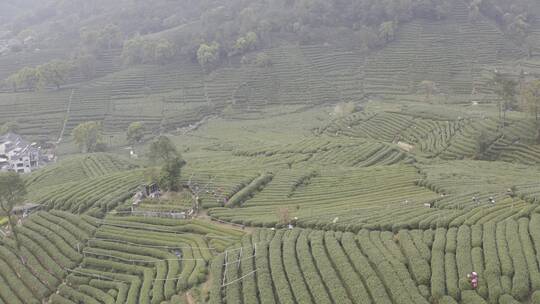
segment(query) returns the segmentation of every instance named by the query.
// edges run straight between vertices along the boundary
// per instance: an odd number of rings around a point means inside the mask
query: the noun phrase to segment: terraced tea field
[[[100,55],[93,79],[74,74],[59,87],[13,92],[9,86],[0,83],[0,126],[12,121],[27,141],[55,143],[58,161],[23,177],[27,192],[23,203],[39,204],[32,214],[17,210],[13,232],[4,214],[0,212],[0,304],[294,304],[325,303],[392,304],[540,304],[540,148],[537,122],[521,96],[524,83],[540,77],[539,17],[504,15],[516,27],[526,23],[528,38],[523,44],[502,32],[503,26],[482,15],[472,22],[468,1],[451,1],[432,12],[410,12],[412,20],[398,23],[387,44],[369,45],[384,34],[378,23],[344,25],[327,41],[305,35],[306,41],[291,43],[288,30],[303,36],[305,31],[326,37],[327,25],[313,28],[303,22],[322,7],[304,1],[306,14],[285,31],[273,27],[283,20],[249,20],[251,10],[242,10],[242,31],[254,28],[265,46],[241,55],[226,56],[228,45],[222,45],[220,65],[202,67],[197,62],[197,44],[183,43],[180,51],[191,49],[192,58],[176,58],[167,64],[122,65],[121,50],[114,46]],[[163,177],[148,146],[157,135],[169,136],[186,162],[178,180],[181,191],[164,193],[160,199],[136,200],[133,195],[143,186]],[[72,132],[79,124],[90,121],[101,122],[108,153],[78,154]],[[26,65],[35,66],[60,57],[62,50],[46,50],[0,56],[0,81]],[[498,109],[502,101],[490,81],[496,73],[518,81],[515,108],[502,120]],[[132,122],[141,122],[145,127],[143,140],[133,146],[139,158],[129,158],[125,131]],[[198,22],[165,30],[164,36],[183,42],[184,31]],[[237,14],[218,9],[212,11],[203,23]],[[235,28],[233,21],[211,33],[224,36]],[[479,285],[473,286],[466,275],[476,271]],[[156,29],[172,21],[156,18]],[[380,15],[394,15],[382,8],[390,5],[383,3]],[[264,64],[250,62],[265,57]],[[417,18],[425,13],[433,18]]]
[[[364,230],[355,233],[297,229],[272,231],[267,229],[245,236],[242,240],[245,258],[240,259],[238,251],[228,251],[216,258],[211,267],[214,277],[220,280],[213,282],[210,303],[434,303],[520,303],[530,298],[530,290],[540,289],[540,280],[537,255],[539,240],[540,214],[536,213],[530,218],[508,219],[499,222],[423,230],[400,230],[396,233]],[[476,290],[472,290],[465,275],[477,271],[480,284]],[[532,294],[532,303],[538,303],[540,290]]]
[[[244,232],[236,230],[219,228],[202,222],[190,221],[183,222],[140,218],[108,217],[102,220],[86,216],[79,217],[66,212],[52,211],[50,212],[38,212],[25,221],[24,225],[17,228],[18,244],[7,238],[0,248],[0,262],[2,266],[0,273],[3,283],[0,292],[1,303],[40,303],[43,298],[50,296],[51,303],[160,303],[171,298],[180,291],[185,290],[206,279],[207,265],[214,255],[240,240]]]

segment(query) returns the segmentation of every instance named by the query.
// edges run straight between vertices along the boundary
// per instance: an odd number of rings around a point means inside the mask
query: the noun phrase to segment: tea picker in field
[[[495,199],[493,197],[489,197],[488,200],[489,203],[494,205],[495,203]]]
[[[477,273],[473,271],[472,273],[468,274],[467,273],[467,277],[471,285],[472,290],[473,289],[477,289],[478,285],[478,275]]]

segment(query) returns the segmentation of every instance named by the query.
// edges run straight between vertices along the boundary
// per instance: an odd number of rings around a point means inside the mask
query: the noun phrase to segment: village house
[[[0,137],[0,171],[11,171],[19,173],[29,173],[46,164],[49,160],[49,158],[43,154],[40,147],[38,147],[36,143],[30,143],[23,140],[21,136],[12,133],[8,133]]]

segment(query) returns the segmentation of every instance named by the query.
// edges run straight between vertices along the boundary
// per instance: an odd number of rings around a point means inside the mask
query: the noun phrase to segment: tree
[[[144,58],[144,47],[145,41],[141,36],[137,36],[124,42],[124,44],[121,56],[125,64],[139,64],[143,62]]]
[[[154,54],[154,58],[153,58],[155,62],[160,64],[164,64],[170,61],[176,54],[176,50],[174,45],[169,41],[165,39],[161,39],[154,43],[153,44],[154,48],[153,52]]]
[[[22,202],[26,193],[25,183],[22,179],[17,173],[11,172],[5,173],[0,173],[0,208],[2,213],[6,215],[8,219],[8,224],[13,234],[15,240],[17,241],[17,238],[15,228],[15,223],[12,214],[13,209],[18,203]],[[18,241],[17,244],[18,247]]]
[[[80,148],[82,153],[89,153],[99,151],[104,144],[103,142],[102,129],[100,122],[90,121],[80,124],[73,130],[73,134],[75,141]]]
[[[395,36],[395,23],[392,21],[388,21],[383,23],[379,26],[379,38],[382,40],[386,43],[387,43],[394,40]]]
[[[65,83],[68,75],[72,69],[72,65],[66,61],[60,60],[53,60],[37,67],[37,74],[39,81],[39,87],[43,88],[48,85],[54,85],[58,89],[60,89],[60,86]]]
[[[96,57],[93,55],[88,55],[84,54],[79,56],[74,59],[74,67],[81,75],[87,79],[90,79],[94,77],[96,73]]]
[[[126,135],[128,142],[132,145],[133,145],[140,142],[144,136],[144,125],[140,122],[134,122],[129,125],[129,126],[127,130]]]
[[[178,191],[180,187],[179,179],[181,175],[181,168],[185,165],[185,161],[179,156],[174,156],[166,161],[162,168],[161,173],[159,180],[159,184],[160,188],[164,189],[167,191]]]
[[[119,27],[113,24],[109,24],[100,30],[91,30],[84,28],[80,31],[81,43],[83,48],[86,53],[93,54],[97,54],[105,50],[108,50],[122,46],[123,38],[121,33]]]
[[[257,48],[258,38],[257,34],[254,32],[248,32],[246,35],[238,38],[233,48],[233,52],[229,55],[239,55],[246,53],[246,52],[255,50]]]
[[[537,133],[537,137],[536,139],[537,143],[540,143],[540,123],[539,119],[540,109],[540,80],[534,80],[526,85],[523,93],[525,101],[526,110],[535,118],[536,129]]]
[[[478,160],[480,160],[484,159],[485,155],[485,154],[489,148],[492,142],[489,137],[487,133],[484,131],[482,131],[476,140],[476,152],[474,158]]]
[[[16,73],[8,77],[6,81],[12,87],[15,92],[19,89],[24,88],[31,91],[35,90],[39,81],[39,78],[36,69],[31,67],[24,67]]]
[[[97,42],[96,40],[97,45],[100,50],[109,50],[118,47],[122,45],[122,35],[118,26],[113,24],[109,24],[98,33]]]
[[[219,61],[219,52],[220,46],[218,43],[214,42],[213,43],[209,45],[204,43],[200,45],[200,46],[197,52],[197,59],[199,63],[204,69],[208,69]]]
[[[515,96],[516,92],[517,82],[513,80],[506,77],[500,73],[496,71],[494,76],[490,83],[492,87],[494,92],[500,98],[499,105],[499,119],[502,115],[503,129],[506,123],[506,112],[514,108],[515,106]]]
[[[168,137],[164,136],[160,136],[157,140],[151,143],[149,150],[149,157],[153,163],[166,163],[170,160],[177,157],[181,158],[180,154],[177,150],[175,146]]]
[[[519,15],[514,18],[513,19],[508,26],[508,32],[520,43],[524,43],[527,36],[527,32],[530,26],[527,22],[527,17],[523,15]]]
[[[138,36],[126,41],[123,48],[122,54],[123,62],[129,65],[133,64],[154,63],[164,64],[173,59],[177,52],[174,44],[166,39],[152,40],[143,38],[139,36]]]

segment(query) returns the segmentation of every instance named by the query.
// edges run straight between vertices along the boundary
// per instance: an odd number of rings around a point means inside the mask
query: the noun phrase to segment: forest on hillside
[[[32,90],[40,86],[58,86],[66,82],[69,74],[78,73],[89,79],[95,75],[95,67],[102,59],[103,54],[111,50],[121,49],[123,65],[128,66],[140,64],[163,64],[180,59],[195,61],[209,71],[235,57],[260,49],[264,49],[288,42],[304,44],[317,44],[339,42],[341,47],[371,51],[379,49],[392,41],[402,25],[415,19],[441,20],[447,17],[453,0],[391,0],[387,1],[311,0],[246,1],[242,0],[190,1],[153,1],[149,8],[144,1],[94,1],[45,1],[38,4],[38,9],[27,12],[19,8],[26,7],[32,3],[4,3],[6,15],[17,18],[0,18],[0,53],[23,52],[62,48],[65,52],[65,57],[43,65],[40,72],[37,66],[27,66],[4,80],[9,87]],[[470,21],[486,17],[494,22],[512,39],[525,48],[529,24],[535,20],[530,0],[509,1],[495,0],[473,1],[468,2]],[[262,55],[255,59],[258,65],[264,66],[269,64],[269,59]]]

